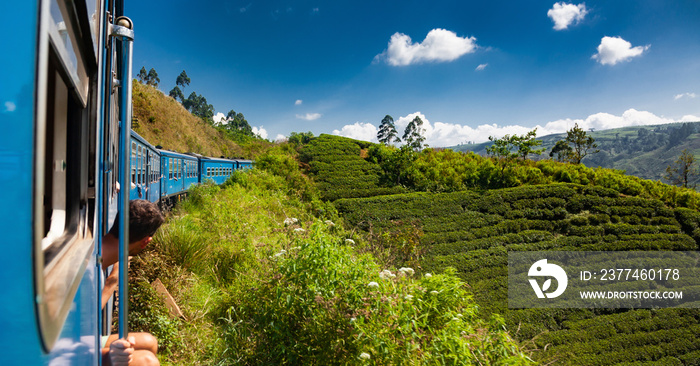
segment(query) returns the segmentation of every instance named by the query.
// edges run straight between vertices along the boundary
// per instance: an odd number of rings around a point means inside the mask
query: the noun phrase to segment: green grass
[[[342,225],[318,216],[317,203],[292,189],[287,179],[260,169],[237,175],[222,187],[205,185],[191,190],[189,198],[174,210],[156,236],[154,245],[132,265],[130,282],[132,286],[130,326],[132,331],[150,331],[160,339],[162,364],[212,365],[305,364],[342,365],[365,364],[371,365],[448,364],[454,365],[507,363],[512,364],[530,363],[521,349],[503,329],[503,320],[498,317],[482,317],[462,281],[452,272],[425,276],[380,265],[370,252],[360,250],[366,246],[357,235],[344,229]],[[187,320],[170,318],[150,286],[156,278],[160,279],[178,302]],[[393,277],[380,273],[385,269],[391,270]]]

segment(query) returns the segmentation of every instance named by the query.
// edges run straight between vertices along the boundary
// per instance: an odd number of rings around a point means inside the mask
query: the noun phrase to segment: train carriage
[[[130,158],[131,180],[130,199],[144,199],[153,202],[159,202],[161,195],[161,161],[160,152],[153,146],[135,132],[131,130],[131,160]]]
[[[242,159],[235,159],[236,165],[236,169],[239,170],[245,170],[252,169],[253,167],[253,162],[252,160]]]
[[[91,365],[100,363],[100,239],[110,222],[110,205],[118,205],[116,197],[117,166],[127,166],[119,160],[118,136],[129,130],[130,123],[119,124],[119,119],[130,122],[131,58],[132,25],[129,20],[122,17],[122,1],[86,1],[74,0],[28,1],[3,2],[0,8],[0,30],[3,34],[2,49],[10,53],[0,59],[0,65],[4,71],[0,79],[1,123],[7,133],[0,134],[0,188],[3,193],[3,203],[0,207],[0,229],[3,235],[3,254],[0,258],[0,270],[3,286],[0,297],[0,340],[6,345],[1,363],[11,365],[65,364]]]
[[[165,150],[159,150],[160,155],[162,176],[161,179],[161,199],[177,201],[186,195],[186,190],[199,182],[199,167],[197,158],[193,156]]]
[[[212,181],[216,184],[222,184],[230,177],[237,168],[236,161],[230,159],[201,157],[199,159],[201,175],[200,183],[204,183],[208,180]]]

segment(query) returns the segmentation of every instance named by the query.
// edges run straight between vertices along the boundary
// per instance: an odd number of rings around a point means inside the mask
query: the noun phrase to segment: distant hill
[[[230,139],[226,134],[195,116],[188,111],[176,100],[164,94],[156,88],[136,82],[133,83],[133,113],[134,119],[132,128],[154,146],[159,145],[166,149],[183,153],[191,152],[214,157],[241,157],[253,159],[264,147],[273,144],[263,140],[254,140],[243,143],[238,143]]]
[[[621,170],[625,170],[627,174],[646,179],[667,181],[662,179],[666,168],[680,156],[682,150],[688,149],[696,158],[700,159],[700,122],[628,127],[601,131],[588,132],[596,141],[600,152],[585,158],[582,163],[589,167],[599,167]],[[535,160],[549,158],[549,153],[556,142],[565,138],[567,134],[563,133],[539,137],[546,150],[540,157],[534,157]],[[449,148],[456,151],[472,151],[481,155],[486,155],[486,148],[491,145],[491,141],[478,144],[465,144]],[[692,183],[700,183],[699,179]]]

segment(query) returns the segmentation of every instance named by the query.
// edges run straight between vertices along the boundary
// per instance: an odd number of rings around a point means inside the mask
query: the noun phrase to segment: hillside
[[[585,158],[582,162],[585,166],[624,170],[627,174],[646,179],[661,180],[666,168],[680,156],[682,150],[687,149],[698,159],[700,155],[700,121],[691,123],[679,123],[660,125],[638,126],[599,131],[588,132],[596,141],[600,152]],[[555,134],[537,138],[547,150],[543,155],[534,159],[540,159],[549,158],[548,154],[556,142],[565,138],[567,134]],[[455,151],[471,151],[481,155],[486,155],[486,147],[490,146],[491,142],[476,144],[468,144],[451,147]],[[700,176],[693,183],[700,183]]]
[[[400,158],[401,152],[340,137],[323,135],[302,149],[301,157],[320,157],[307,162],[313,177],[322,177],[318,185],[333,202],[347,228],[365,233],[371,252],[384,253],[385,262],[396,266],[413,265],[424,273],[440,273],[449,267],[455,268],[472,292],[483,316],[498,314],[505,316],[507,329],[533,352],[532,357],[540,362],[573,365],[658,364],[696,365],[700,358],[700,343],[696,336],[700,330],[700,309],[631,310],[625,309],[540,309],[512,310],[507,308],[507,255],[508,251],[557,250],[613,251],[624,250],[674,250],[697,251],[700,238],[699,193],[625,175],[621,172],[547,161],[521,161],[502,172],[492,160],[473,154],[427,150],[408,157],[401,186],[384,178],[392,173],[384,170]],[[361,177],[361,181],[377,182],[374,198],[349,188]],[[392,187],[417,192],[388,195],[378,195]],[[346,170],[343,161],[356,161]],[[332,176],[335,183],[329,185],[327,176]],[[364,160],[364,169],[351,168],[363,165],[358,160]]]
[[[207,156],[220,157],[239,157],[254,159],[262,151],[273,144],[263,140],[253,140],[238,142],[233,141],[223,132],[195,117],[176,100],[164,94],[156,88],[133,81],[133,129],[148,141],[155,146],[159,145],[166,149],[183,153],[192,152]]]

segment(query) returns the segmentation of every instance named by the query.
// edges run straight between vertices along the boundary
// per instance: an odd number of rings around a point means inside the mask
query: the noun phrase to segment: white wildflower
[[[301,232],[299,233],[305,232],[305,229],[301,228],[296,228],[295,227],[294,232]]]
[[[330,220],[325,220],[324,223],[329,226],[335,226],[335,224]]]
[[[350,321],[351,323],[356,321],[356,317],[355,319],[354,317],[350,319]]]
[[[282,250],[274,255],[275,257],[279,257],[285,254],[286,252],[286,250],[282,249]]]
[[[453,317],[452,320],[452,321],[456,321],[459,319],[457,317]]]
[[[364,352],[362,353],[361,353],[359,357],[364,360],[369,360],[371,358],[370,354]]]
[[[399,273],[400,272],[407,275],[412,275],[414,274],[414,270],[411,268],[407,267],[403,267],[399,269]]]
[[[302,248],[299,246],[294,247],[290,248],[290,250],[298,250]]]
[[[355,241],[351,239],[345,239],[345,243],[351,245],[355,245]]]
[[[376,282],[373,281],[371,282],[366,286],[371,287],[378,288],[379,286],[380,285]]]
[[[427,278],[431,278],[433,276],[429,273],[426,273],[424,276]]]
[[[413,298],[413,296],[411,295],[407,295],[403,298],[405,298],[405,300],[412,300]]]
[[[296,218],[286,218],[284,221],[284,225],[287,226],[293,225],[297,223],[298,221],[298,219]]]
[[[381,271],[379,275],[380,278],[383,279],[390,279],[396,277],[395,273],[394,275],[390,270],[386,270],[386,269],[382,271]]]
[[[433,290],[429,292],[433,295],[438,295],[439,293],[438,291],[434,290]]]
[[[463,316],[461,313],[456,315],[458,318],[462,318]]]

